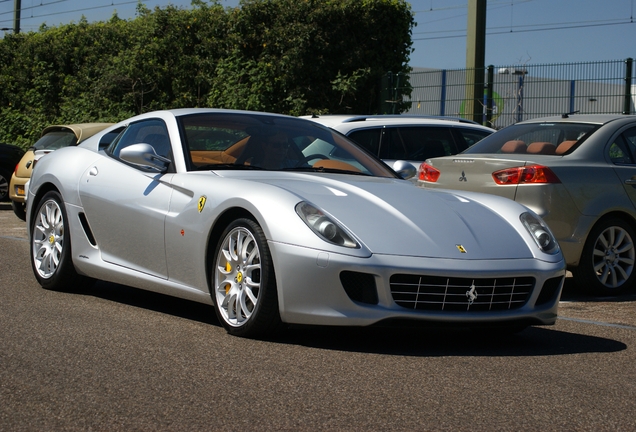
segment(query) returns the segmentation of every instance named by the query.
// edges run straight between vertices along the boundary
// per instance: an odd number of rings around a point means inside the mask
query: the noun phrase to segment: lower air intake
[[[378,295],[374,276],[370,274],[350,271],[344,271],[340,273],[340,279],[345,291],[351,300],[361,303],[368,304],[378,304]]]

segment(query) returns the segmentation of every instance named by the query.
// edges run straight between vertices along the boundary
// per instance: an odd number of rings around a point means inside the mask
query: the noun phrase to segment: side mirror
[[[143,167],[146,167],[161,173],[165,172],[171,160],[162,156],[157,155],[154,148],[149,144],[141,143],[137,144],[131,145],[120,150],[119,157],[123,160],[132,164]]]
[[[415,167],[411,163],[402,160],[398,160],[393,163],[393,169],[401,178],[406,179],[411,179],[416,175],[417,171]]]

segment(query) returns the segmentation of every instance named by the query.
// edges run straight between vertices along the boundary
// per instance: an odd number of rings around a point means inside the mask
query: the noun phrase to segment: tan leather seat
[[[577,140],[566,140],[559,144],[557,148],[556,149],[556,153],[557,155],[561,155],[565,153],[572,148],[573,145],[576,144]]]
[[[537,154],[552,155],[556,154],[556,146],[549,142],[532,142],[527,148],[527,153],[532,154]]]

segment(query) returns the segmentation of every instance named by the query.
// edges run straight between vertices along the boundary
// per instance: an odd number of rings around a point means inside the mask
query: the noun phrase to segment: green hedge
[[[85,21],[51,28],[43,27],[37,32],[6,35],[0,43],[0,141],[30,146],[38,137],[46,125],[97,121],[118,121],[142,112],[181,107],[209,107],[256,110],[299,115],[314,113],[376,113],[379,105],[380,77],[388,71],[407,73],[414,19],[410,6],[405,0],[243,0],[238,8],[224,8],[219,3],[194,0],[189,10],[171,6],[150,10],[140,3],[135,20],[121,20],[116,15],[106,22],[89,23]]]

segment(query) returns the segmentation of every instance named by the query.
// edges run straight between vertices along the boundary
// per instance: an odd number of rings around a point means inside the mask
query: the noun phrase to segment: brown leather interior
[[[560,155],[564,154],[565,153],[569,150],[570,150],[573,145],[578,141],[574,140],[567,140],[562,142],[557,146],[555,154]]]
[[[532,142],[527,148],[527,153],[532,154],[537,154],[554,155],[556,152],[556,146],[549,142]]]
[[[519,140],[510,140],[512,141],[508,141],[502,146],[501,151],[503,153],[526,153],[526,146],[524,142]]]
[[[324,159],[326,160],[321,160],[317,162],[312,166],[315,168],[323,168],[350,171],[360,172],[360,170],[354,166],[345,162],[334,160],[328,160]]]

